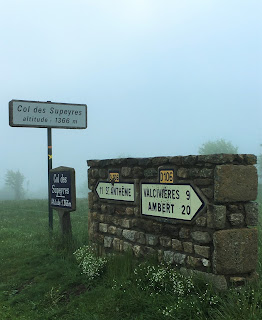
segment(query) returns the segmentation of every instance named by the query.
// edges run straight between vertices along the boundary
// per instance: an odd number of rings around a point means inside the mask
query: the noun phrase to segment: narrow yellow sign
[[[119,182],[119,172],[109,172],[109,181],[112,182]]]
[[[160,169],[159,174],[159,182],[162,183],[174,183],[174,172],[171,168],[171,170],[165,169]]]

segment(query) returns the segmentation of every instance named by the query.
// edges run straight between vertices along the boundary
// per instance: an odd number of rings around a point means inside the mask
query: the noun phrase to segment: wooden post
[[[61,231],[63,236],[67,236],[71,237],[72,235],[72,229],[70,216],[70,212],[68,211],[58,210],[59,219],[60,223]]]
[[[59,218],[62,236],[70,240],[72,237],[72,229],[70,217],[70,212],[75,211],[76,209],[76,200],[75,177],[75,169],[68,167],[61,166],[50,170],[49,179],[49,199],[50,207],[58,211]]]

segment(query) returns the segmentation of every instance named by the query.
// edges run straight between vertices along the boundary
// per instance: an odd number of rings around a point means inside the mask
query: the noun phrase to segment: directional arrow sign
[[[171,218],[181,220],[185,220],[189,221],[193,219],[196,214],[205,206],[204,202],[196,192],[193,187],[189,184],[172,184],[174,185],[166,184],[151,184],[141,183],[141,202],[142,214],[147,215],[166,218]]]
[[[96,191],[100,199],[116,200],[125,201],[134,201],[135,197],[134,188],[134,184],[132,183],[115,183],[113,184],[109,182],[104,182],[100,181],[97,185],[96,187]]]

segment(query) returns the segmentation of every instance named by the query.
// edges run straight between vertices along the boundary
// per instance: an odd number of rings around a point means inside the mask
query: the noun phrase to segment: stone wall
[[[143,158],[130,158],[87,161],[89,167],[88,172],[89,192],[89,214],[88,229],[90,241],[95,243],[106,252],[123,252],[131,249],[136,257],[142,258],[150,253],[158,256],[159,261],[165,261],[180,269],[184,274],[196,273],[211,281],[220,289],[226,289],[230,283],[241,284],[247,280],[256,277],[258,242],[257,227],[258,217],[258,205],[255,201],[257,196],[257,182],[256,159],[255,155],[239,154],[219,154],[215,155],[207,155]],[[140,202],[143,196],[141,189],[143,183],[154,184],[163,188],[171,188],[164,184],[160,184],[159,173],[161,169],[173,170],[173,185],[177,185],[181,189],[178,193],[182,199],[182,185],[190,186],[201,199],[202,205],[197,207],[195,216],[190,217],[190,209],[185,216],[186,220],[178,218],[176,209],[171,211],[172,204],[163,206],[159,213],[156,205],[152,216],[144,213]],[[134,187],[134,197],[133,201],[102,199],[98,192],[98,184],[101,180],[107,185],[115,187],[122,183],[132,183]],[[119,172],[119,182],[109,181],[109,171]],[[168,202],[172,193],[166,191],[164,202]],[[162,217],[165,210],[170,212],[170,217]]]

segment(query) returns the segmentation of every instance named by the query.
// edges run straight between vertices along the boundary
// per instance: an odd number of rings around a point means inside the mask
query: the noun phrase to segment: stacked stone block
[[[256,159],[255,155],[239,154],[218,154],[209,155],[144,158],[133,158],[98,160],[88,160],[88,179],[90,192],[89,197],[89,220],[88,224],[90,241],[96,243],[106,252],[123,252],[131,249],[136,257],[141,258],[149,254],[156,255],[160,261],[165,261],[177,267],[186,274],[194,272],[213,282],[219,289],[226,289],[229,283],[241,283],[256,276],[257,252],[258,243],[256,226],[258,222],[258,205],[255,201],[257,196],[257,182]],[[205,203],[204,209],[191,221],[182,221],[141,215],[140,198],[140,181],[148,183],[158,183],[158,168],[174,168],[174,183],[190,183],[197,189]],[[121,182],[133,182],[135,186],[135,202],[128,202],[109,200],[100,200],[95,191],[98,182],[107,180],[109,170],[119,170]]]

